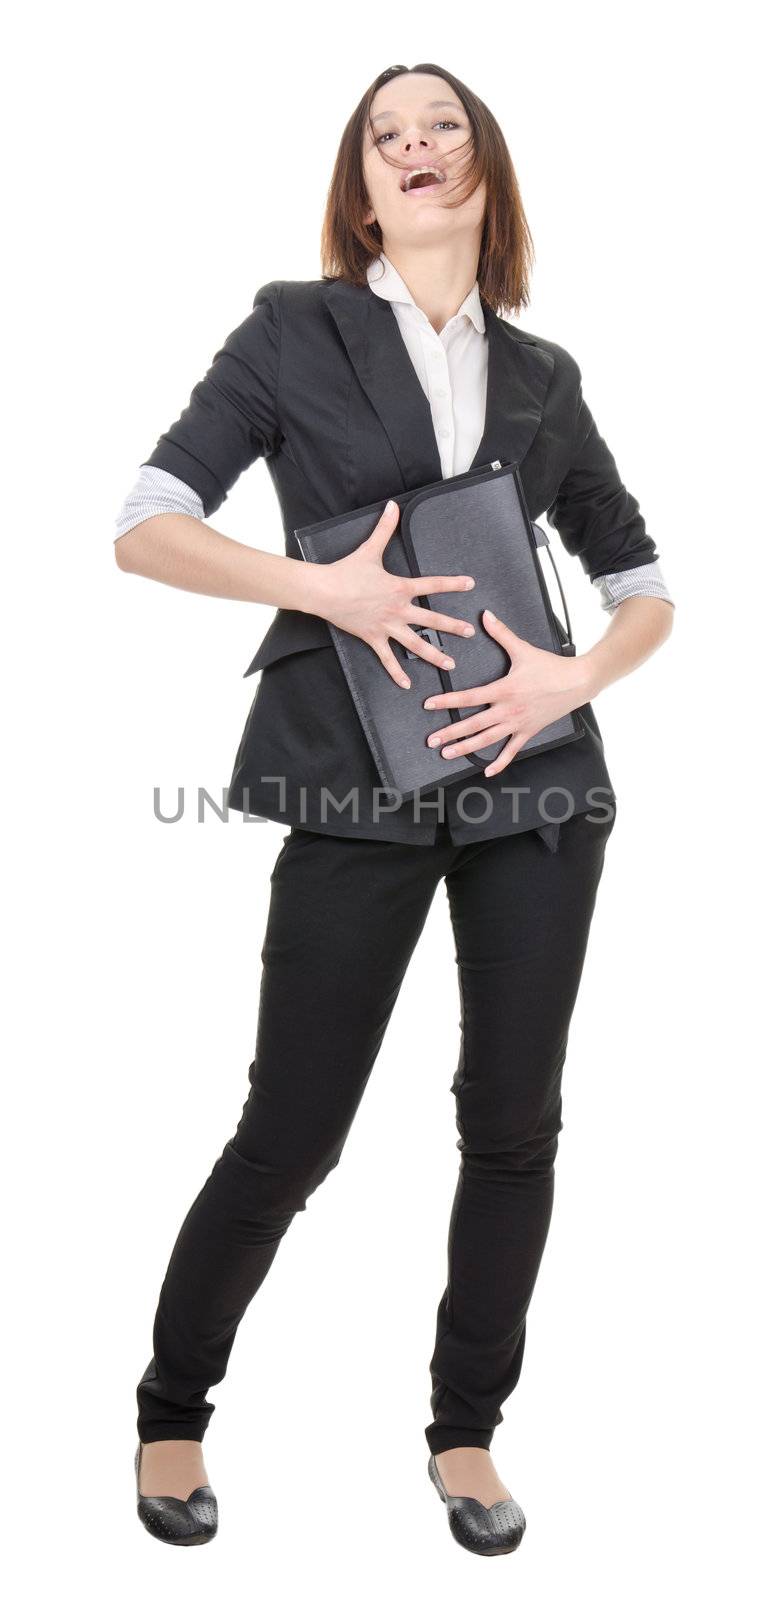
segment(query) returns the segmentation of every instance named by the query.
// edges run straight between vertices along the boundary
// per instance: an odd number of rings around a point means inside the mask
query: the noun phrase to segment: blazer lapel
[[[522,462],[532,444],[541,422],[547,394],[554,372],[554,358],[549,352],[515,334],[484,301],[483,308],[489,345],[485,423],[482,438],[470,465],[472,469],[499,458],[503,465]]]
[[[368,396],[394,450],[404,489],[413,489],[442,479],[442,468],[429,402],[419,381],[390,302],[372,292],[371,287],[334,280],[326,287],[325,298],[359,382]],[[550,353],[514,335],[505,323],[483,302],[488,342],[488,366],[485,422],[482,437],[470,466],[476,467],[498,458],[505,464],[522,461],[539,427],[555,363]]]
[[[390,302],[374,294],[368,284],[361,286],[335,279],[326,289],[326,303],[335,321],[358,379],[372,404],[393,448],[404,488],[411,489],[442,478],[442,466],[435,436],[430,407],[407,350]]]

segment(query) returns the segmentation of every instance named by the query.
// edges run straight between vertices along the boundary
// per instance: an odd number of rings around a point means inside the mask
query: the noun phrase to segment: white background
[[[64,1569],[82,1595],[248,1593],[378,1595],[397,1583],[447,1596],[505,1581],[521,1597],[579,1590],[588,1597],[746,1592],[755,1436],[751,1283],[754,1255],[753,871],[756,791],[752,783],[754,639],[755,280],[749,240],[749,53],[739,5],[464,7],[319,6],[297,22],[292,9],[221,4],[41,5],[16,23],[5,98],[6,264],[4,642],[6,973],[9,978],[5,1178],[4,1543],[22,1553],[21,1592],[60,1592]],[[340,132],[369,81],[388,64],[433,59],[456,73],[492,107],[510,145],[537,251],[531,307],[519,324],[566,346],[581,364],[587,399],[654,536],[677,609],[673,639],[647,665],[600,696],[596,706],[619,799],[564,1076],[564,1111],[553,1223],[529,1317],[524,1369],[492,1445],[497,1467],[529,1520],[524,1543],[505,1571],[456,1547],[426,1473],[429,1367],[458,1159],[451,1080],[459,1048],[455,968],[444,891],[440,888],[339,1167],[296,1220],[241,1327],[204,1447],[222,1521],[214,1544],[181,1557],[147,1537],[134,1509],[135,1386],[148,1360],[155,1302],[177,1228],[242,1111],[253,1044],[269,878],[284,828],[191,817],[198,784],[221,796],[257,680],[242,675],[273,613],[267,608],[194,596],[120,573],[113,558],[113,521],[138,469],[264,281],[319,277],[319,228]],[[261,548],[283,550],[280,510],[262,461],[240,480],[211,525]],[[599,637],[607,621],[579,564],[557,549],[581,649]],[[183,785],[189,815],[172,827],[153,818],[154,785],[170,804]]]

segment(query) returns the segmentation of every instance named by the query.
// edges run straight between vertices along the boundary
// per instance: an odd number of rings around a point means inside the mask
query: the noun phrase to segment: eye
[[[437,127],[446,125],[450,128],[457,128],[461,125],[450,119],[441,119],[433,126]],[[377,144],[382,144],[386,139],[396,137],[394,133],[384,132],[377,140]]]

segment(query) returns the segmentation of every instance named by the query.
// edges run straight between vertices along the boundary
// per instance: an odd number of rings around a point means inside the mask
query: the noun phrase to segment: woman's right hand
[[[468,590],[475,586],[475,579],[465,575],[445,576],[403,577],[388,571],[383,564],[384,551],[396,528],[400,507],[390,500],[371,534],[348,556],[312,570],[311,577],[318,580],[319,592],[317,604],[310,607],[325,620],[362,639],[374,650],[394,681],[404,688],[410,687],[410,682],[389,645],[389,638],[397,639],[407,650],[436,665],[450,670],[456,663],[436,647],[413,631],[413,624],[470,638],[476,630],[464,621],[413,603],[418,595]]]

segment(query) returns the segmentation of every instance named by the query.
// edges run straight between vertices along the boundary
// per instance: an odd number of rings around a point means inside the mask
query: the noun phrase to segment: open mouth
[[[421,166],[405,173],[400,185],[402,192],[409,193],[424,189],[434,188],[445,183],[445,175],[440,168],[433,166]]]

